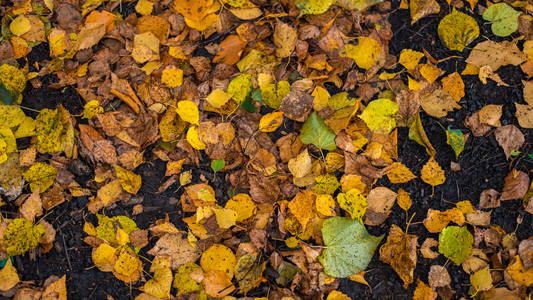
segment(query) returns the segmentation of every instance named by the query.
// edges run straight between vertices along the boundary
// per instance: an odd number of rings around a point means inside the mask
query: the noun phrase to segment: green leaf
[[[318,148],[331,151],[336,149],[335,139],[336,137],[335,133],[330,129],[318,115],[315,110],[309,117],[303,125],[300,132],[300,137],[301,141],[305,144],[312,144],[318,147]]]
[[[211,167],[214,172],[215,173],[221,170],[225,167],[225,161],[226,160],[222,159],[211,160]]]
[[[227,89],[227,93],[232,94],[232,98],[239,104],[244,101],[248,96],[252,89],[252,82],[251,75],[247,74],[240,74],[231,80],[229,84]]]
[[[483,14],[483,19],[488,21],[492,23],[491,28],[492,32],[497,36],[504,37],[508,36],[514,32],[518,29],[518,17],[521,13],[515,10],[507,4],[502,2],[502,3],[493,4],[487,8]]]
[[[385,98],[380,98],[382,99],[377,99],[369,103],[363,112],[359,116],[366,124],[371,131],[376,133],[385,134],[389,134],[396,126],[396,122],[394,116],[399,110],[397,103]]]
[[[449,126],[446,131],[447,143],[447,144],[451,146],[455,153],[457,158],[464,149],[465,145],[465,139],[463,133],[458,129],[451,129]]]
[[[408,135],[409,139],[416,142],[425,148],[429,156],[433,156],[437,153],[435,149],[430,142],[422,125],[419,113],[417,113],[414,119],[409,127],[409,131]]]
[[[249,97],[245,98],[240,104],[240,106],[245,110],[249,112],[254,112],[258,110],[258,106],[257,108],[253,103],[251,98]]]
[[[439,244],[438,251],[457,265],[462,264],[465,259],[471,254],[472,250],[473,238],[472,234],[468,231],[467,227],[451,226],[446,226],[439,235]]]
[[[13,103],[18,97],[19,96],[15,93],[9,90],[5,87],[3,83],[0,82],[0,99],[4,104],[9,105]]]
[[[454,8],[452,13],[445,16],[440,22],[437,29],[439,37],[449,50],[454,50],[463,51],[465,47],[466,47],[479,36],[479,26],[474,18],[457,10]]]
[[[378,237],[369,234],[363,224],[356,220],[340,217],[333,217],[324,221],[322,228],[322,233],[324,242],[326,248],[318,259],[324,267],[325,273],[331,276],[338,277],[346,277],[364,270],[368,265],[378,245],[383,238],[383,235]]]

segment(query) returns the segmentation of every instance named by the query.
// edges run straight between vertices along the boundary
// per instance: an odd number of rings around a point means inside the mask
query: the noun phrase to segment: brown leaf
[[[511,41],[504,41],[500,43],[489,40],[478,43],[473,49],[466,61],[467,63],[478,67],[489,66],[495,72],[502,66],[511,64],[516,66],[522,64],[526,59],[525,54],[521,51],[519,49],[516,44]]]
[[[420,246],[420,251],[423,257],[426,258],[433,259],[439,256],[439,253],[432,250],[430,249],[437,246],[438,246],[438,241],[432,238],[426,238],[421,247]]]
[[[533,79],[532,81],[528,81],[524,83],[523,93],[524,99],[524,101],[528,103],[528,105],[533,106]]]
[[[287,118],[300,122],[305,122],[313,107],[313,96],[299,92],[291,91],[284,97],[280,105],[279,110],[283,112]]]
[[[430,286],[434,288],[437,287],[443,287],[448,285],[451,283],[451,279],[449,274],[445,267],[438,265],[434,265],[429,268],[431,269],[430,270],[428,276],[428,281]]]
[[[479,203],[479,207],[483,209],[491,208],[495,208],[500,206],[499,192],[493,189],[488,189],[481,192]]]
[[[439,13],[440,9],[440,6],[437,1],[433,0],[410,0],[409,5],[410,12],[411,18],[411,24],[414,24],[418,20],[428,15],[432,14]]]
[[[86,23],[81,29],[78,35],[78,50],[81,50],[89,48],[97,44],[100,40],[106,33],[106,28],[105,24],[99,23]]]
[[[522,199],[525,195],[529,189],[530,180],[527,174],[521,171],[514,169],[508,173],[505,179],[503,191],[500,197],[501,201],[517,199]]]
[[[277,47],[276,52],[276,56],[282,58],[289,57],[293,51],[296,45],[297,37],[297,30],[285,23],[279,21],[276,25],[273,37],[274,42]]]
[[[524,240],[520,242],[518,250],[518,253],[526,271],[532,268],[533,268],[533,240],[531,239],[527,239],[529,240]]]
[[[418,237],[415,235],[410,235],[405,233],[397,226],[393,224],[391,227],[386,243],[382,247],[380,251],[380,260],[391,265],[391,266],[404,282],[404,288],[406,288],[409,284],[413,282],[413,275],[416,265],[417,257],[416,250]]]
[[[23,217],[33,222],[34,221],[36,216],[39,216],[43,214],[41,198],[40,196],[39,189],[36,189],[24,202],[21,206],[20,208],[20,212]]]
[[[516,103],[515,104],[516,110],[516,114],[515,115],[518,120],[519,125],[523,128],[527,128],[529,129],[533,128],[533,108],[532,106]]]
[[[153,248],[148,251],[147,253],[154,256],[165,256],[170,257],[171,261],[171,269],[176,271],[178,267],[186,263],[194,262],[201,256],[201,251],[195,247],[191,246],[187,238],[187,233],[179,233],[177,234],[166,234],[161,237],[156,243]]]
[[[467,128],[471,130],[473,135],[476,136],[482,136],[489,132],[492,128],[488,125],[480,123],[479,114],[479,110],[471,115],[466,118],[464,123]]]
[[[502,113],[502,109],[503,105],[497,105],[489,104],[480,109],[479,114],[479,123],[497,127],[501,126],[500,121],[500,120]]]
[[[525,140],[524,136],[520,130],[516,126],[512,125],[508,125],[497,128],[495,131],[495,137],[499,144],[503,149],[507,159],[511,156],[511,152],[514,151],[519,150],[523,144]]]
[[[370,191],[367,197],[368,207],[367,205],[367,210],[371,210],[375,212],[382,213],[389,213],[395,202],[398,194],[391,190],[385,187],[376,187]]]
[[[213,60],[214,63],[218,63],[222,62],[228,65],[233,65],[239,61],[243,50],[247,44],[245,40],[241,39],[238,35],[230,35],[224,39],[219,45],[220,49]]]
[[[421,98],[421,105],[425,112],[432,116],[439,118],[444,117],[451,111],[455,109],[460,109],[461,107],[450,95],[439,89],[433,92],[433,93],[428,95]]]

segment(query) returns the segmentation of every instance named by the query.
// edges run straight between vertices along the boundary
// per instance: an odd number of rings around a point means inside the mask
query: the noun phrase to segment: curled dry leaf
[[[435,14],[440,12],[440,6],[437,1],[433,0],[410,0],[409,4],[409,8],[411,17],[411,24],[413,24],[420,19],[426,16],[431,14]]]
[[[424,220],[423,223],[426,228],[429,232],[436,233],[440,232],[452,221],[460,226],[464,224],[465,218],[462,212],[459,208],[452,208],[445,211],[434,210],[429,208],[427,212],[427,216]]]
[[[495,208],[500,206],[500,203],[499,192],[493,189],[488,189],[481,192],[479,203],[479,207],[483,209],[491,208]]]
[[[426,238],[426,239],[423,243],[420,248],[420,251],[423,257],[426,258],[432,259],[436,258],[439,254],[439,253],[432,250],[431,248],[438,246],[438,241],[432,238]]]

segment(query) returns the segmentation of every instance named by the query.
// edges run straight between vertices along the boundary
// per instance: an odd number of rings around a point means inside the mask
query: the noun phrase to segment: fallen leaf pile
[[[339,286],[344,277],[351,285],[364,284],[370,299],[373,287],[364,278],[373,259],[389,265],[415,299],[453,299],[458,291],[452,281],[458,269],[468,278],[468,295],[477,299],[525,299],[533,295],[533,234],[522,240],[491,222],[492,212],[506,201],[520,202],[520,211],[533,215],[533,189],[528,172],[512,167],[501,185],[483,191],[479,199],[437,199],[434,189],[451,181],[447,166],[439,165],[437,153],[447,151],[453,154],[452,171],[460,170],[459,158],[464,154],[469,138],[491,137],[509,163],[532,156],[524,151],[533,121],[533,3],[529,1],[443,1],[325,0],[267,1],[263,0],[79,1],[22,0],[0,6],[2,25],[0,51],[0,191],[7,213],[0,219],[0,292],[15,299],[66,299],[69,274],[58,274],[43,282],[21,277],[13,257],[39,258],[57,247],[56,230],[61,230],[49,215],[74,199],[85,196],[83,240],[92,250],[91,260],[94,267],[117,278],[114,283],[132,287],[134,299],[198,299],[247,297],[248,293],[259,299],[351,299]],[[405,10],[412,25],[433,17],[439,46],[454,55],[438,60],[422,47],[400,49],[399,55],[391,54],[394,33],[387,17],[395,9]],[[500,104],[486,103],[469,112],[464,109],[470,88],[465,79],[523,90],[510,111]],[[25,90],[42,87],[75,90],[83,103],[78,115],[66,104],[37,110],[24,106]],[[413,140],[427,155],[409,168],[397,148]],[[150,186],[141,167],[158,160],[166,166],[158,186]],[[142,203],[146,193],[173,199],[173,211],[167,213]],[[524,81],[506,84],[497,71],[510,66],[523,70]],[[432,143],[422,122],[429,119],[446,140],[439,150]],[[434,192],[412,199],[408,187],[414,181]],[[27,60],[37,46],[49,52],[42,61]],[[417,268],[422,258],[431,262],[428,274],[420,274]],[[462,115],[465,128],[441,125]],[[460,57],[453,71],[441,67],[443,61]],[[400,209],[400,224],[389,223],[397,204]],[[446,209],[427,209],[428,201],[446,203]],[[150,225],[136,217],[151,212]],[[509,113],[517,119],[513,124],[501,119]],[[412,225],[422,229],[423,235],[411,233]],[[120,214],[110,213],[123,206]]]

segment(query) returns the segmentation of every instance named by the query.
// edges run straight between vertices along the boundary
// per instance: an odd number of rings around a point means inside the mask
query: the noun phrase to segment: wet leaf
[[[409,284],[413,282],[413,276],[417,258],[416,250],[418,237],[414,235],[410,235],[404,232],[397,226],[393,224],[390,229],[389,234],[385,243],[380,250],[380,260],[391,265],[391,266],[400,277],[404,283],[404,288],[406,288]]]
[[[444,183],[446,179],[444,171],[440,166],[434,159],[432,156],[428,161],[423,167],[421,171],[421,179],[425,182],[433,186],[436,186]]]
[[[206,273],[204,278],[202,282],[205,288],[206,294],[212,297],[221,298],[232,293],[236,289],[232,283],[227,274],[222,271],[214,270]]]
[[[449,274],[445,267],[438,265],[434,265],[429,268],[431,269],[430,270],[428,276],[428,281],[430,286],[434,288],[439,287],[443,287],[447,286],[451,283],[451,279]]]
[[[11,32],[12,33],[17,36],[20,36],[28,32],[31,28],[31,24],[30,20],[23,15],[19,15],[10,23],[9,28]]]
[[[301,129],[299,137],[304,144],[312,144],[318,147],[318,148],[331,151],[336,149],[335,139],[336,135],[334,133],[324,122],[318,115],[315,111],[308,118],[303,125]]]
[[[366,123],[370,130],[377,133],[384,134],[389,134],[396,126],[396,122],[393,116],[397,113],[399,108],[397,103],[385,98],[374,100],[368,104],[363,113],[358,116]]]
[[[505,37],[510,35],[518,29],[518,16],[522,13],[515,10],[512,7],[505,3],[496,3],[489,6],[483,13],[483,19],[492,23],[491,26],[491,30],[496,36]]]
[[[442,230],[442,231],[439,235],[439,246],[438,251],[457,265],[462,264],[465,259],[469,256],[472,251],[472,245],[474,241],[472,234],[468,231],[467,227],[449,226]]]
[[[206,149],[207,145],[200,140],[198,136],[198,132],[197,127],[191,126],[188,130],[186,136],[186,138],[189,143],[194,149],[198,150],[202,150]]]
[[[324,272],[330,276],[339,277],[346,277],[364,270],[368,265],[375,251],[383,236],[378,237],[370,235],[359,221],[348,218],[337,217],[333,217],[325,220],[322,226],[322,234],[326,248],[318,259],[324,267]]]
[[[479,36],[479,26],[473,17],[459,11],[454,8],[452,12],[444,17],[439,23],[438,28],[438,34],[441,40],[449,50],[456,50],[461,52],[473,41]]]

